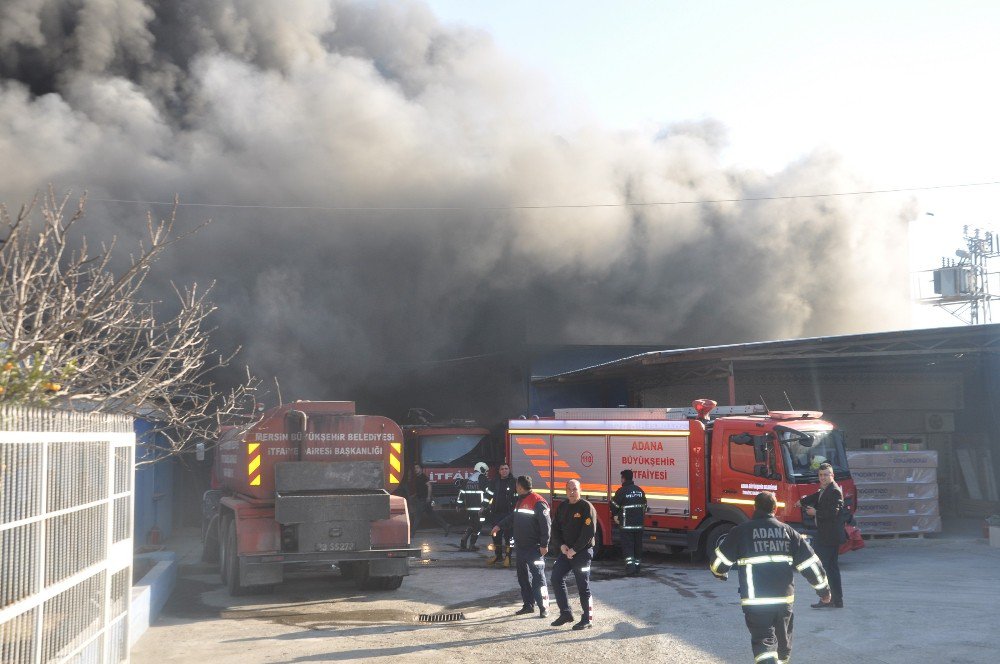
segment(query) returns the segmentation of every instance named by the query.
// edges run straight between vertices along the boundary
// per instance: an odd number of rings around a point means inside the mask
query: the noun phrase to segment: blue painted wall
[[[628,392],[626,379],[607,379],[598,383],[538,385],[529,382],[528,394],[529,416],[551,417],[554,408],[589,407],[615,407],[628,404]],[[654,350],[663,350],[663,346],[610,345],[606,346],[555,346],[547,348],[536,348],[530,362],[530,380],[594,366]]]
[[[134,542],[137,547],[148,543],[150,530],[155,526],[159,529],[161,542],[167,539],[172,531],[173,484],[176,460],[172,458],[166,458],[169,445],[162,436],[152,431],[154,424],[146,420],[136,419],[134,427],[137,439],[134,496]],[[155,463],[139,464],[154,460],[161,459]]]

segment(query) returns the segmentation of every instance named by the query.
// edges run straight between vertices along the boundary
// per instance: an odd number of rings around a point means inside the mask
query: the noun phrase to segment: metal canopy
[[[760,363],[778,363],[783,370],[799,367],[847,368],[869,366],[874,359],[883,367],[897,370],[957,367],[964,358],[1000,354],[1000,324],[925,329],[774,341],[649,352],[586,368],[532,380],[537,385],[593,382],[616,378],[647,378],[653,374],[669,373],[672,378],[707,377],[728,374],[730,367]]]

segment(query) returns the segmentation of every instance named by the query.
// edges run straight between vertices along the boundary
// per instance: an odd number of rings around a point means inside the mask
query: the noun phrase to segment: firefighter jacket
[[[715,551],[709,570],[720,579],[728,578],[728,569],[738,565],[740,582],[739,591],[744,609],[789,604],[794,602],[793,576],[795,571],[801,572],[820,597],[827,596],[829,588],[823,566],[806,539],[790,526],[779,521],[772,515],[755,512],[754,518],[733,528]]]
[[[518,497],[516,491],[516,480],[511,474],[506,478],[497,477],[493,482],[486,486],[485,493],[485,498],[488,504],[488,509],[493,518],[497,520],[504,518],[512,512]]]
[[[496,525],[503,529],[512,528],[515,545],[519,547],[547,547],[549,542],[551,524],[548,504],[538,493],[530,492],[517,499],[514,511],[506,517],[500,520]]]
[[[803,507],[814,507],[816,511],[817,536],[816,540],[819,544],[837,546],[841,544],[844,533],[844,525],[840,518],[841,513],[844,509],[843,493],[839,485],[834,482],[814,494],[801,498],[800,503]]]
[[[563,544],[577,552],[591,548],[595,545],[596,525],[597,518],[594,506],[588,500],[580,499],[574,504],[567,500],[560,503],[552,519],[551,542],[551,547],[558,552]]]
[[[461,485],[456,502],[459,510],[469,512],[478,512],[482,510],[486,503],[484,490],[480,485],[486,483],[486,476],[478,472],[468,479]]]
[[[647,501],[645,493],[641,488],[630,481],[622,485],[615,493],[610,505],[612,516],[619,516],[619,526],[625,530],[642,530],[644,523],[644,517],[647,510]]]

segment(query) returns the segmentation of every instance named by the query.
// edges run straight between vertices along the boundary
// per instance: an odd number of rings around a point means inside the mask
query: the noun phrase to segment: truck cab
[[[413,465],[419,464],[431,481],[435,500],[439,507],[446,508],[454,507],[459,491],[458,483],[473,476],[475,464],[482,461],[488,463],[492,472],[502,457],[502,453],[489,429],[479,426],[474,420],[452,420],[441,422],[429,422],[403,425],[405,471],[403,486],[408,490],[412,481]]]
[[[753,496],[763,490],[775,491],[778,501],[777,516],[783,521],[807,532],[815,529],[815,521],[795,505],[799,499],[817,491],[819,464],[826,462],[833,466],[836,481],[844,492],[845,506],[852,512],[856,511],[857,499],[856,490],[848,467],[843,434],[830,423],[821,419],[822,414],[814,411],[770,411],[765,414],[723,417],[709,425],[707,433],[710,437],[710,474],[711,500],[721,506],[733,506],[749,517],[753,509]]]

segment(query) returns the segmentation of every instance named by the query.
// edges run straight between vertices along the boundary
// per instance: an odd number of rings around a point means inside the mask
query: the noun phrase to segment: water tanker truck
[[[398,588],[408,571],[408,559],[421,553],[410,545],[408,512],[404,498],[391,494],[402,482],[402,433],[398,424],[382,416],[356,415],[354,402],[299,401],[265,411],[254,424],[223,428],[215,455],[213,473],[221,488],[206,493],[206,559],[218,558],[222,580],[232,595],[265,591],[283,581],[285,572],[336,567],[363,589],[390,590]]]

